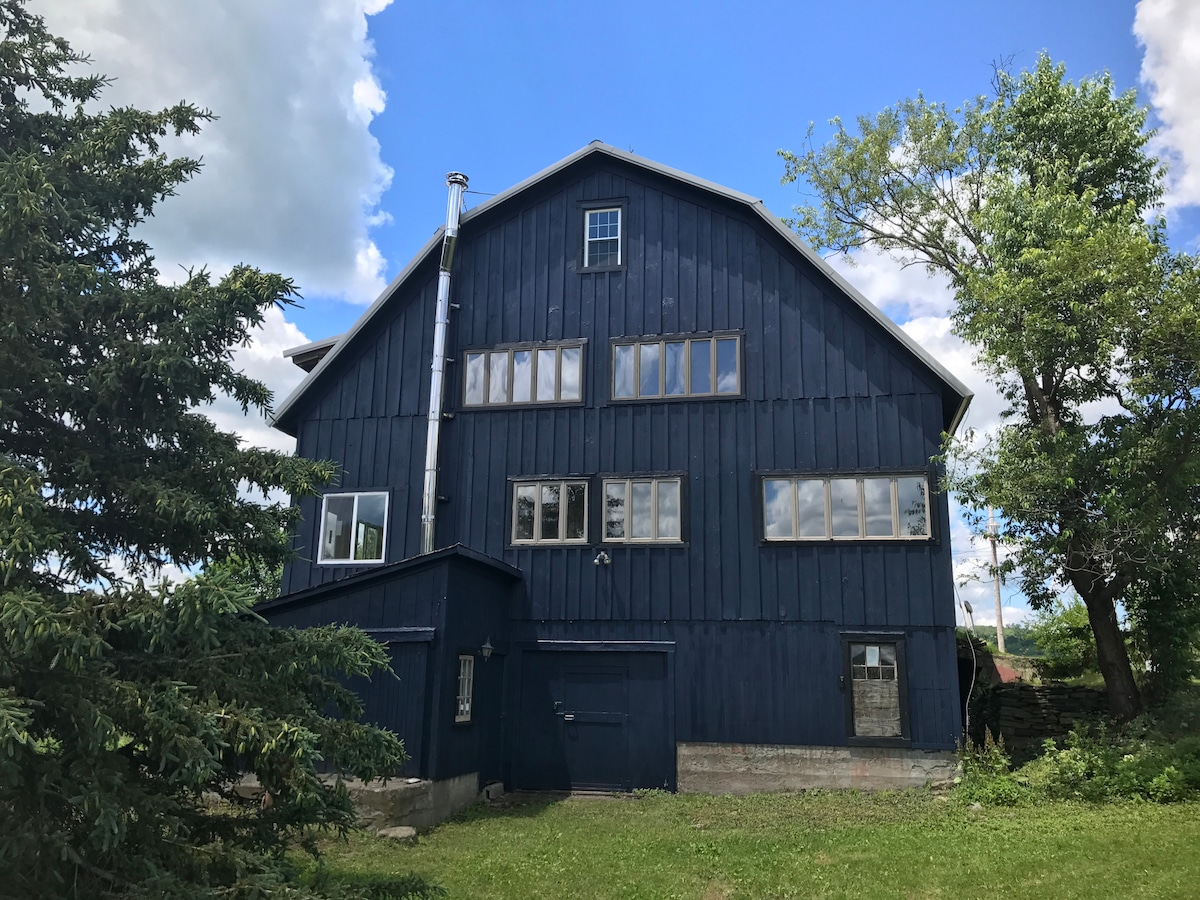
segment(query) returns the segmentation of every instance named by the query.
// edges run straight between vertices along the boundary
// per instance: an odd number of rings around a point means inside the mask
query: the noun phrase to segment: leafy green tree
[[[1200,307],[1200,271],[1194,258],[1169,251],[1162,221],[1151,217],[1162,192],[1162,170],[1146,150],[1145,114],[1131,92],[1117,93],[1108,75],[1069,82],[1063,67],[1042,56],[1032,70],[1013,75],[998,69],[993,97],[982,96],[953,111],[918,96],[859,121],[854,134],[837,119],[830,143],[801,153],[783,152],[786,182],[805,178],[817,202],[798,208],[793,228],[815,245],[843,253],[870,246],[947,276],[956,294],[955,330],[977,348],[979,361],[1008,403],[1004,427],[978,445],[962,438],[952,447],[960,464],[952,485],[977,513],[989,503],[1003,511],[1001,538],[1013,545],[1023,589],[1035,605],[1047,606],[1065,584],[1077,591],[1086,608],[1113,714],[1124,720],[1138,713],[1142,702],[1116,612],[1120,602],[1161,641],[1175,641],[1168,629],[1153,627],[1167,608],[1195,603],[1195,582],[1159,576],[1184,573],[1197,545],[1200,473]],[[1171,647],[1157,642],[1151,653],[1173,659]]]
[[[1031,629],[1037,646],[1043,658],[1040,671],[1047,676],[1055,678],[1075,677],[1096,669],[1096,650],[1086,607],[1076,595],[1067,600],[1060,599],[1036,612]]]
[[[283,851],[296,840],[312,847],[312,828],[345,829],[354,819],[346,790],[317,778],[317,763],[366,778],[394,773],[404,754],[397,736],[356,722],[359,704],[339,680],[386,666],[382,650],[358,630],[331,627],[299,632],[271,628],[250,610],[258,595],[251,572],[273,572],[285,557],[279,534],[291,521],[284,505],[247,499],[244,491],[310,493],[331,476],[331,466],[243,446],[202,414],[219,392],[261,411],[271,401],[267,388],[233,369],[230,356],[272,305],[292,303],[296,291],[288,280],[240,266],[218,281],[196,271],[178,286],[163,286],[134,227],[199,168],[195,160],[167,158],[159,140],[196,130],[210,115],[184,103],[156,113],[127,108],[91,111],[105,83],[100,76],[71,74],[84,59],[14,0],[0,2],[0,540],[0,895],[20,897],[182,897],[299,896]],[[232,789],[244,772],[255,774],[266,792],[262,800],[244,800]],[[157,577],[167,564],[207,570],[174,587]]]

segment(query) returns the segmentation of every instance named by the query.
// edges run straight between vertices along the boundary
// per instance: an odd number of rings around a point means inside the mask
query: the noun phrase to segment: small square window
[[[328,494],[323,499],[318,563],[380,563],[384,557],[387,517],[388,495],[384,492]]]
[[[621,210],[617,208],[586,210],[583,268],[613,267],[621,265]]]
[[[455,722],[460,723],[471,722],[473,698],[473,679],[474,659],[473,655],[463,654],[458,656],[459,664],[456,701]]]

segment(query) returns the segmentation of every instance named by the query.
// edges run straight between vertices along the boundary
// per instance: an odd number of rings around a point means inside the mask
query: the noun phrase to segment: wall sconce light
[[[602,564],[607,565],[611,565],[611,557],[606,553],[608,552],[601,550],[593,560],[593,565],[598,566]]]
[[[490,635],[485,641],[480,650],[483,659],[486,661],[491,658],[494,648],[490,642]]]

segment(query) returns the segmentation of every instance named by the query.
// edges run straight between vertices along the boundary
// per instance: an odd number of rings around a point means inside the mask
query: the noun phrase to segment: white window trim
[[[515,481],[512,485],[512,504],[510,526],[510,539],[513,546],[568,546],[588,544],[589,508],[589,482],[585,479],[575,478],[573,479],[538,479]],[[566,490],[568,485],[582,485],[584,489],[584,535],[579,538],[564,538],[566,526]],[[559,536],[551,538],[540,537],[541,530],[542,488],[547,485],[560,487],[560,499]],[[534,538],[517,538],[517,502],[519,488],[533,486],[535,490],[534,523]]]
[[[319,565],[351,565],[356,566],[379,565],[385,562],[387,554],[387,544],[390,510],[390,497],[387,491],[327,493],[323,495],[319,520],[317,541]],[[380,541],[381,556],[377,559],[353,559],[354,535],[358,522],[358,514],[359,498],[381,495],[384,499],[384,516],[383,529]],[[351,520],[351,559],[325,558],[324,532],[328,499],[354,497],[354,505]]]
[[[683,500],[682,477],[652,477],[610,478],[603,479],[601,488],[604,505],[602,526],[602,543],[619,544],[683,544]],[[628,536],[631,532],[632,484],[651,484],[651,517],[653,536],[645,538],[636,538]],[[673,482],[677,486],[679,509],[679,536],[662,537],[658,535],[659,523],[658,494],[659,485]],[[614,484],[622,484],[625,488],[624,527],[625,537],[610,537],[607,533],[607,498],[608,486]]]
[[[459,666],[457,681],[455,715],[454,723],[466,723],[471,721],[473,709],[473,690],[474,656],[470,654],[460,654],[458,658]]]
[[[648,400],[674,400],[701,397],[721,397],[734,398],[743,396],[742,373],[742,335],[735,333],[710,333],[688,336],[667,337],[645,340],[618,340],[613,342],[611,356],[610,398],[616,402],[634,402]],[[685,390],[679,394],[666,394],[666,344],[685,343],[683,368],[684,372]],[[737,391],[718,391],[718,358],[717,341],[733,340],[735,344],[735,373],[737,380]],[[692,391],[692,346],[693,342],[710,342],[709,382],[713,389],[709,391]],[[658,392],[654,394],[642,394],[640,366],[642,346],[659,345]],[[616,391],[617,366],[616,361],[618,348],[632,347],[633,363],[633,395],[618,395]]]
[[[764,474],[761,479],[760,497],[763,508],[761,524],[764,540],[775,543],[812,542],[852,542],[875,541],[910,542],[928,541],[932,539],[930,496],[928,478],[921,472],[904,472],[878,475],[853,473],[833,474],[826,476],[776,474]],[[866,535],[864,480],[885,480],[890,481],[892,535]],[[857,497],[858,535],[832,535],[832,503],[830,481],[856,479]],[[925,533],[918,535],[900,534],[900,525],[898,479],[920,478],[925,506]],[[799,506],[798,484],[803,481],[818,481],[823,482],[825,535],[799,535]],[[791,534],[787,536],[768,536],[766,527],[767,481],[789,481],[791,489]]]
[[[611,265],[619,266],[623,264],[623,209],[619,206],[584,209],[584,253],[583,268],[607,268]],[[617,260],[615,264],[607,264],[603,266],[593,266],[590,258],[591,244],[595,242],[614,240],[613,236],[594,239],[590,237],[590,216],[605,212],[614,212],[618,213],[617,224],[617,234],[615,238],[617,242]]]
[[[582,403],[584,396],[585,366],[584,342],[553,344],[532,344],[506,348],[468,350],[463,353],[463,407],[473,409],[488,407],[536,405],[563,403]],[[536,399],[539,358],[539,351],[555,351],[554,398]],[[579,350],[579,397],[563,399],[562,394],[563,350]],[[529,352],[531,356],[530,377],[530,400],[514,401],[514,355],[518,352]],[[506,399],[502,401],[491,401],[491,357],[506,354],[507,384]],[[470,402],[467,396],[468,383],[465,375],[469,359],[475,356],[483,356],[482,402]]]

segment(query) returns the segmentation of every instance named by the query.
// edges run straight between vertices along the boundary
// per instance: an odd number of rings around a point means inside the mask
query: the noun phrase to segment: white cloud
[[[384,261],[368,232],[392,174],[367,126],[383,109],[386,98],[372,70],[366,17],[386,7],[388,0],[211,0],[201,3],[164,3],[159,0],[32,0],[33,9],[46,17],[49,28],[92,57],[92,70],[117,78],[102,96],[103,104],[158,108],[185,99],[218,115],[197,137],[171,142],[170,151],[204,157],[201,174],[161,207],[141,231],[168,277],[183,267],[206,267],[219,274],[241,261],[289,275],[308,293],[366,303],[384,287]]]
[[[829,262],[868,299],[883,310],[915,340],[969,387],[975,394],[965,423],[960,428],[960,435],[968,427],[982,433],[998,426],[1005,403],[975,362],[975,351],[953,333],[950,316],[955,303],[953,294],[943,275],[930,276],[923,266],[903,266],[886,254],[870,250],[856,252],[851,260],[839,255],[829,258]]]
[[[276,406],[301,382],[305,373],[282,355],[284,350],[308,343],[307,337],[292,323],[286,321],[281,310],[273,308],[266,313],[263,325],[255,332],[252,344],[235,351],[233,361],[235,367],[249,376],[264,383],[274,392]],[[269,426],[262,416],[252,410],[248,415],[243,413],[239,404],[231,398],[221,397],[205,411],[222,430],[237,432],[248,445],[289,452],[294,451],[295,443],[293,438]]]
[[[1170,162],[1168,206],[1200,205],[1200,118],[1197,114],[1196,98],[1200,93],[1200,5],[1193,0],[1142,0],[1138,4],[1133,31],[1145,49],[1140,79],[1149,89],[1152,104],[1161,124],[1156,149]]]

